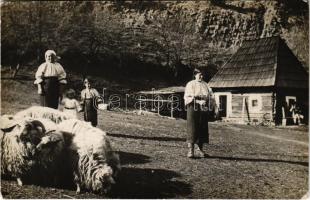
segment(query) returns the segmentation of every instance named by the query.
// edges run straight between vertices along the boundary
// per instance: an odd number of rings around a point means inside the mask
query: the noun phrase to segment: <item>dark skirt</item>
[[[94,100],[93,98],[91,99],[85,99],[84,102],[84,120],[88,122],[91,122],[92,126],[97,126],[97,110],[94,105]]]
[[[199,105],[200,104],[195,104],[195,106],[194,107],[194,103],[191,103],[187,105],[187,142],[189,143],[201,145],[205,143],[209,143],[209,139],[208,120],[208,111],[203,111]]]
[[[41,84],[43,92],[42,93],[40,96],[40,102],[41,106],[48,107],[56,109],[58,108],[59,100],[59,82],[57,77],[45,77],[43,83]]]

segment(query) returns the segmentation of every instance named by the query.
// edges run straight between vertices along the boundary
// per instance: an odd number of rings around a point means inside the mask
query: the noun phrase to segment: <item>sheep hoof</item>
[[[77,185],[76,194],[80,194],[80,187],[81,186]]]
[[[20,178],[17,178],[17,183],[20,187],[21,185],[22,187],[23,183]]]

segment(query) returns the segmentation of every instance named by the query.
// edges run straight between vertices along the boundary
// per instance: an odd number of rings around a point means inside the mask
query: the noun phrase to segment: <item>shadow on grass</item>
[[[125,152],[118,152],[119,156],[120,156],[121,164],[121,165],[132,164],[142,164],[150,162],[150,158],[151,157],[140,154]]]
[[[164,141],[180,141],[185,142],[186,140],[186,138],[169,137],[152,137],[138,136],[122,134],[108,133],[109,136],[114,137],[118,137],[134,139],[143,139],[147,140]]]
[[[180,175],[173,171],[161,169],[149,169],[127,168],[123,168],[117,180],[116,184],[109,195],[109,197],[114,198],[125,198],[130,199],[139,198],[137,199],[144,198],[144,199],[151,198],[176,198],[180,196],[188,195],[192,193],[191,185],[174,179],[176,177],[180,177]]]
[[[269,159],[251,158],[246,158],[232,157],[214,156],[207,156],[207,159],[218,159],[225,160],[240,161],[257,162],[281,163],[296,164],[294,165],[308,166],[308,162],[297,161],[281,160],[273,159]]]

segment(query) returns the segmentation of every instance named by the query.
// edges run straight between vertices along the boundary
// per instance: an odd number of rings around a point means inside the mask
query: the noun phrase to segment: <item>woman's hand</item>
[[[197,103],[202,106],[204,106],[206,104],[206,100],[196,100],[196,104]]]
[[[38,88],[38,94],[41,94],[39,95],[43,94],[43,92],[41,88]]]

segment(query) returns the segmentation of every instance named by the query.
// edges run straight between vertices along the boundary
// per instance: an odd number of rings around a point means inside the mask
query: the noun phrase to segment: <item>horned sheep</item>
[[[118,154],[113,149],[105,132],[98,128],[93,127],[89,123],[75,119],[71,119],[61,122],[58,126],[59,129],[65,133],[68,133],[72,135],[72,141],[69,147],[69,151],[71,151],[71,161],[74,163],[73,168],[74,178],[77,188],[76,192],[79,193],[83,189],[89,190],[98,193],[107,193],[115,182],[114,180],[121,168]]]
[[[28,118],[18,120],[7,116],[2,116],[0,120],[1,128],[0,134],[1,150],[1,174],[5,176],[16,178],[19,185],[21,185],[26,181],[33,183],[46,184],[51,181],[56,182],[58,177],[57,170],[64,147],[64,140],[62,135],[52,130],[48,132],[42,122],[44,120],[36,120]],[[50,138],[54,140],[51,142]],[[49,126],[53,127],[50,123]],[[47,145],[47,139],[49,140]]]
[[[60,111],[44,107],[35,106],[19,112],[10,118],[18,124],[2,133],[1,138],[1,160],[4,164],[1,171],[17,178],[20,184],[22,184],[21,180],[25,174],[31,175],[36,166],[40,168],[37,172],[43,171],[39,176],[43,176],[42,174],[53,176],[58,165],[60,160],[65,157],[64,161],[61,165],[73,167],[70,170],[74,177],[74,181],[77,187],[77,193],[84,189],[99,193],[105,193],[109,191],[111,187],[115,182],[115,178],[120,170],[120,163],[118,155],[113,149],[105,132],[98,128],[94,127],[89,123],[75,119],[70,119],[70,117]],[[19,125],[18,121],[23,121],[32,124],[31,128],[25,125]],[[34,127],[35,123],[40,124],[41,130]],[[14,170],[11,170],[12,166],[14,166]]]
[[[36,106],[32,106],[15,114],[14,117],[14,118],[19,119],[21,119],[25,117],[36,118],[44,119],[48,119],[52,121],[57,124],[58,124],[63,121],[68,119],[72,119],[75,118],[74,116],[70,115],[55,109],[47,107]]]

